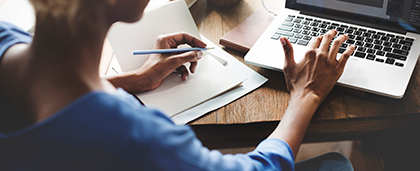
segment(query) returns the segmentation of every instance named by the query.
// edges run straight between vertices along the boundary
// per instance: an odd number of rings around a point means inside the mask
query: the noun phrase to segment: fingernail
[[[196,54],[197,54],[197,58],[200,59],[202,58],[203,54],[203,52],[199,51],[197,51]]]
[[[281,43],[284,47],[286,45],[286,41],[285,38],[281,37],[283,38],[280,38]]]
[[[184,79],[184,81],[188,79],[188,76],[185,76]]]
[[[191,73],[195,73],[196,68],[195,67],[191,69]]]

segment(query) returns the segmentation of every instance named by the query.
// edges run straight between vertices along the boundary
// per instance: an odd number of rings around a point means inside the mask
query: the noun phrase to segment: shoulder
[[[0,21],[0,58],[8,48],[13,45],[19,43],[28,43],[32,41],[32,37],[26,32],[15,26],[9,23]]]

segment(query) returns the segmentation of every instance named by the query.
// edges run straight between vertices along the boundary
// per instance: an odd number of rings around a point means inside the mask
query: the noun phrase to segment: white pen
[[[215,49],[214,47],[202,48],[196,47],[192,47],[194,48],[181,48],[167,49],[163,49],[145,50],[135,50],[133,51],[133,55],[137,55],[152,54],[169,53],[177,53],[191,51],[204,51],[208,50]]]

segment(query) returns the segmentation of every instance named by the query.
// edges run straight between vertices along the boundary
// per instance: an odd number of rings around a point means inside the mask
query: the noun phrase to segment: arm
[[[337,33],[335,30],[329,32],[325,35],[313,39],[305,56],[301,62],[297,63],[294,60],[292,46],[288,40],[284,38],[280,39],[285,52],[285,60],[284,73],[287,87],[290,92],[291,96],[288,107],[281,121],[277,127],[268,138],[276,138],[281,139],[288,143],[294,154],[296,156],[311,119],[316,110],[334,86],[343,72],[345,65],[350,55],[354,52],[355,46],[349,46],[338,61],[336,58],[340,45],[349,37],[344,35],[339,37],[333,41],[330,50],[328,50],[330,43]]]
[[[182,64],[189,63],[191,64],[189,69],[193,74],[197,65],[197,61],[204,55],[201,51],[192,51],[188,52],[175,54],[154,54],[150,56],[142,67],[136,70],[106,78],[116,87],[120,87],[131,93],[137,93],[155,89],[162,83],[164,79],[174,71],[176,71],[180,73],[183,80],[186,80],[189,74],[188,69]],[[155,45],[154,49],[164,49],[175,48],[182,44],[187,44],[193,47],[206,47],[206,44],[200,40],[186,33],[177,33],[169,35],[164,35],[159,37]]]

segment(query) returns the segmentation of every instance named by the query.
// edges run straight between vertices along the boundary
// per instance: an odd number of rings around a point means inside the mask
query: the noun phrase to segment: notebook
[[[417,61],[420,50],[420,37],[419,33],[420,27],[420,1],[416,0],[397,1],[393,0],[321,0],[317,1],[305,0],[286,0],[285,5],[286,9],[278,12],[275,18],[245,56],[245,61],[251,64],[270,69],[282,71],[284,64],[284,52],[278,37],[285,36],[292,42],[295,54],[295,61],[300,61],[306,51],[308,43],[313,37],[324,34],[327,30],[336,29],[341,34],[348,34],[350,38],[340,49],[339,58],[342,52],[347,46],[354,44],[357,49],[349,59],[344,71],[337,84],[346,87],[398,99],[403,97]]]
[[[212,56],[211,51],[204,52],[204,56],[199,61],[195,73],[190,75],[186,81],[182,81],[181,77],[176,72],[169,75],[157,89],[135,95],[147,106],[158,108],[170,117],[174,116],[182,112],[198,105],[238,86],[247,78],[239,75],[225,66]],[[140,21],[132,24],[117,22],[109,29],[108,38],[123,72],[130,71],[141,67],[146,60],[148,56],[132,55],[133,50],[153,49],[158,35],[184,31],[200,39],[200,35],[185,2],[181,0],[171,2],[158,8],[146,11]]]

